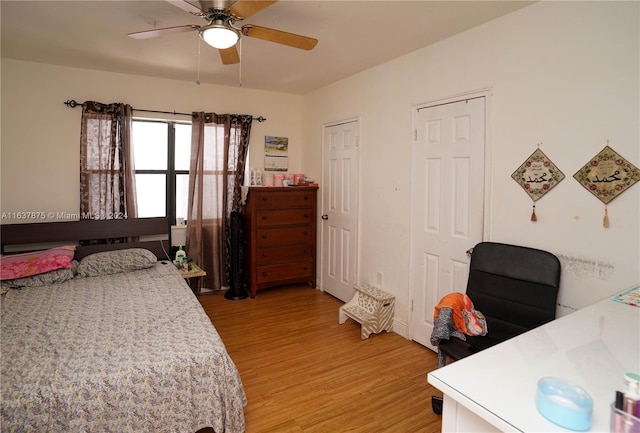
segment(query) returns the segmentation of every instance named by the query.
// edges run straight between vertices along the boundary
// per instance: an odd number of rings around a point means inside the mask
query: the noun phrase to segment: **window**
[[[188,186],[191,140],[191,124],[176,122],[138,119],[133,121],[132,130],[135,170],[138,217],[168,217],[170,221],[175,222],[177,217],[187,219],[188,195]]]

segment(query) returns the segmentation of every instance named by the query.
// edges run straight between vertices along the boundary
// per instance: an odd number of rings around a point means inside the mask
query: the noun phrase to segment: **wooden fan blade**
[[[201,9],[185,0],[164,0],[183,10],[192,14],[200,16],[202,15],[202,11]]]
[[[178,26],[137,32],[129,33],[128,36],[132,38],[139,39],[145,39],[157,37],[165,35],[192,31],[201,28],[197,25],[181,25],[183,26]]]
[[[229,8],[229,12],[239,20],[242,20],[247,18],[267,7],[277,2],[277,0],[270,1],[252,0],[236,0]]]
[[[220,56],[223,64],[225,65],[236,64],[240,62],[240,60],[236,45],[226,49],[219,49]]]
[[[317,39],[286,32],[278,30],[250,24],[242,26],[242,31],[243,35],[281,44],[305,50],[311,50],[317,45],[318,41]]]

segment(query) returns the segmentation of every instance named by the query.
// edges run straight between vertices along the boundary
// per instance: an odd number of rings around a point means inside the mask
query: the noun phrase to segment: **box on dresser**
[[[249,285],[251,298],[256,297],[256,292],[266,288],[295,283],[308,283],[315,288],[316,284],[316,238],[317,224],[316,219],[317,187],[250,187],[244,211],[245,275]]]

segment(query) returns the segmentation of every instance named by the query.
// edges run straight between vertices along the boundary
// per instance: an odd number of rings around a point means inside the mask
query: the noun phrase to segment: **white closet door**
[[[410,284],[411,307],[409,332],[410,338],[434,350],[429,341],[433,327],[433,317],[434,307],[443,296],[452,292],[465,292],[468,273],[468,258],[465,252],[483,239],[485,135],[485,96],[427,107],[418,107],[414,117],[414,138],[412,176],[412,206]]]

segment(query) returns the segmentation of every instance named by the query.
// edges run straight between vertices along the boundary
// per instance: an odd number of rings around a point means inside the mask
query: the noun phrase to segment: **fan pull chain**
[[[239,87],[242,87],[242,38],[239,38],[238,42],[239,56],[240,61],[239,62]]]
[[[201,84],[200,79],[200,69],[201,49],[201,38],[198,37],[198,46],[197,65],[197,79],[195,83],[198,85],[200,85]]]

